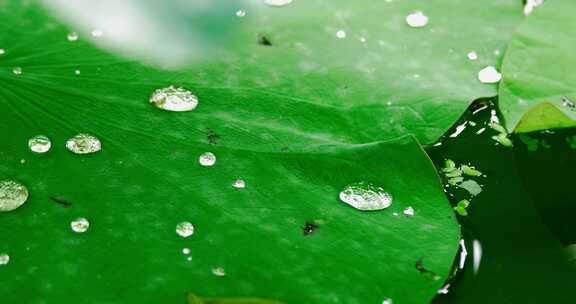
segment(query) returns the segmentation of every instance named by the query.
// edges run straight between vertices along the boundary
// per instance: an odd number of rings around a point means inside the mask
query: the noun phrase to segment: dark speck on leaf
[[[73,204],[64,199],[59,197],[53,196],[51,196],[50,199],[54,202],[59,204],[67,208],[71,206]]]
[[[313,222],[306,222],[304,227],[303,228],[303,232],[304,236],[307,236],[312,234],[316,231],[315,230],[319,228],[319,225]]]
[[[217,144],[219,139],[220,139],[220,136],[213,131],[212,129],[208,129],[207,132],[207,137],[209,144]]]
[[[258,36],[258,44],[265,46],[272,46],[272,42],[267,38],[267,36],[261,34],[259,35]]]
[[[421,258],[417,260],[415,264],[416,269],[422,274],[427,276],[434,280],[439,280],[440,278],[440,276],[435,273],[436,272],[431,271],[424,267],[423,262],[423,258]]]

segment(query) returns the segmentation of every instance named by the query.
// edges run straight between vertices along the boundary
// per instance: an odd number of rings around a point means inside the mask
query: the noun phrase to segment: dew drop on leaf
[[[279,7],[285,6],[292,3],[294,1],[292,0],[264,0],[265,4],[272,6]]]
[[[73,42],[73,41],[77,41],[79,37],[79,36],[76,32],[72,32],[67,35],[67,40]]]
[[[49,151],[51,147],[51,142],[49,138],[40,134],[29,139],[28,142],[29,149],[33,152],[38,153],[45,153]]]
[[[188,222],[182,222],[176,225],[176,233],[182,237],[186,238],[187,237],[191,236],[194,232],[194,227],[192,223]]]
[[[501,74],[492,66],[487,66],[479,72],[478,73],[478,78],[480,82],[489,84],[498,83],[501,79]]]
[[[340,39],[346,38],[347,35],[345,31],[343,30],[338,30],[336,33],[336,37]]]
[[[183,254],[186,255],[190,254],[191,250],[188,248],[183,248],[182,251]]]
[[[198,103],[198,98],[190,92],[190,91],[180,87],[169,86],[169,87],[159,89],[155,90],[149,100],[150,102],[158,108],[169,111],[179,112],[186,111],[192,111],[197,107]]]
[[[246,185],[244,180],[242,179],[238,179],[234,181],[232,185],[234,188],[241,189],[245,188]]]
[[[23,72],[21,67],[14,67],[12,71],[13,73],[13,74],[17,75],[21,75]]]
[[[4,49],[0,49],[0,55],[1,55],[5,54],[5,50]]]
[[[17,182],[10,180],[4,180],[0,182],[0,212],[5,212],[10,211],[16,209],[22,205],[27,201],[29,194],[27,188],[23,185]]]
[[[407,216],[414,216],[415,212],[413,208],[413,207],[410,206],[408,207],[407,208],[403,210],[403,214]]]
[[[429,17],[424,14],[424,13],[420,11],[416,11],[408,15],[405,20],[407,24],[411,27],[423,27],[427,25]]]
[[[467,55],[467,58],[470,60],[474,61],[478,59],[478,56],[476,52],[472,51],[471,53],[470,51]]]
[[[66,148],[70,151],[76,154],[88,154],[97,152],[101,150],[101,143],[99,139],[94,136],[85,133],[81,133],[69,139],[66,143]]]
[[[212,166],[215,164],[216,160],[216,156],[211,152],[206,152],[202,154],[201,154],[199,158],[199,163],[203,166]]]
[[[10,256],[8,254],[4,253],[0,253],[0,265],[6,265],[8,264],[10,260]]]
[[[102,36],[104,32],[102,31],[104,30],[98,29],[94,29],[91,34],[94,38],[98,38]]]
[[[83,233],[87,231],[89,227],[90,223],[89,222],[86,218],[75,218],[70,224],[72,230],[77,233]]]
[[[392,299],[388,298],[388,299],[383,300],[382,304],[393,304],[393,303]]]
[[[245,16],[246,16],[246,11],[244,10],[239,10],[236,12],[236,16],[241,18]]]
[[[216,267],[212,269],[212,273],[216,276],[222,277],[226,275],[225,270],[221,267]]]
[[[358,182],[349,185],[342,191],[340,193],[339,197],[341,201],[359,210],[379,210],[384,209],[390,206],[392,202],[392,198],[389,193],[385,192],[383,188],[364,182]]]

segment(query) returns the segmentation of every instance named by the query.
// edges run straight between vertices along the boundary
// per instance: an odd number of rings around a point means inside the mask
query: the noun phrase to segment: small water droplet
[[[10,211],[16,209],[22,205],[27,201],[29,194],[27,188],[23,185],[17,182],[10,180],[2,180],[0,183],[0,212],[5,212]]]
[[[9,255],[5,253],[1,253],[0,256],[0,265],[6,265],[8,264],[10,260],[10,256]]]
[[[225,270],[221,267],[216,267],[212,269],[212,273],[216,276],[222,277],[226,275]]]
[[[413,207],[410,206],[408,207],[407,208],[403,210],[403,214],[407,216],[414,216],[415,212],[415,209],[414,211]]]
[[[424,13],[420,11],[416,11],[408,15],[405,20],[407,24],[411,27],[423,27],[427,25],[429,19]]]
[[[77,75],[80,75],[81,71],[80,70],[76,70],[73,72]]]
[[[104,30],[98,29],[94,29],[91,33],[94,38],[98,38],[102,36],[104,32],[102,31]]]
[[[0,55],[1,55],[5,54],[5,50],[4,49],[0,49]]]
[[[279,7],[285,6],[292,3],[294,1],[292,0],[264,0],[265,4],[272,6]]]
[[[489,84],[498,83],[501,79],[501,74],[492,66],[487,66],[479,72],[478,73],[478,78],[480,82]]]
[[[216,156],[211,152],[206,152],[202,154],[201,154],[199,158],[199,163],[203,166],[212,166],[215,164],[216,160]]]
[[[73,220],[70,225],[72,230],[77,233],[83,233],[87,231],[89,227],[90,223],[89,222],[86,218],[77,218]]]
[[[390,194],[384,191],[384,189],[365,182],[358,182],[349,185],[339,194],[340,200],[359,210],[379,210],[384,209],[390,206],[392,202],[392,198]]]
[[[544,0],[526,0],[525,2],[524,11],[524,15],[527,16],[531,14],[534,10],[534,9],[542,4],[543,4]]]
[[[70,41],[77,41],[79,37],[79,36],[76,32],[72,32],[67,35],[67,40]]]
[[[343,30],[338,30],[336,33],[336,37],[340,39],[346,38],[347,35],[345,31]]]
[[[239,10],[237,11],[236,12],[236,16],[241,18],[246,16],[246,11],[244,10]]]
[[[51,142],[49,138],[40,134],[29,139],[28,142],[29,149],[33,152],[38,153],[44,153],[49,151],[51,147]]]
[[[187,256],[187,261],[190,261],[188,262],[192,261],[192,257],[190,255],[188,258]]]
[[[382,304],[393,304],[393,300],[390,298],[386,298],[388,299],[383,300]]]
[[[469,60],[473,60],[474,61],[478,59],[478,56],[476,52],[472,51],[473,52],[469,52],[467,55],[467,56]]]
[[[238,179],[234,181],[232,185],[235,188],[241,189],[245,188],[246,184],[245,186],[245,181],[242,179]]]
[[[182,237],[186,238],[194,234],[194,227],[192,223],[188,222],[182,222],[176,225],[176,233]]]
[[[191,250],[188,248],[183,248],[182,251],[183,254],[186,255],[190,254]]]
[[[66,143],[66,148],[70,151],[76,154],[86,154],[93,153],[97,152],[101,150],[101,143],[99,139],[94,136],[85,133],[81,133],[69,139]]]
[[[14,67],[12,71],[13,71],[13,74],[17,75],[21,75],[23,72],[21,67]]]
[[[181,112],[184,111],[192,111],[197,107],[198,103],[198,98],[190,92],[190,91],[180,87],[169,86],[165,88],[155,90],[149,100],[153,104],[158,108],[169,111]]]

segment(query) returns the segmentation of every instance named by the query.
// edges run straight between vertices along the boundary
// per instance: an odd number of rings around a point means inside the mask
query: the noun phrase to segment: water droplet
[[[86,154],[93,153],[97,152],[101,150],[101,143],[99,139],[91,135],[83,133],[81,133],[69,139],[66,143],[66,148],[70,151],[76,154]]]
[[[70,41],[77,41],[79,37],[79,36],[76,32],[72,32],[67,35],[67,40]]]
[[[236,16],[241,18],[246,16],[246,11],[244,10],[239,10],[237,11],[236,12]]]
[[[449,292],[449,290],[450,284],[447,284],[436,292],[439,294],[448,294]]]
[[[524,11],[524,15],[527,16],[531,14],[534,10],[534,9],[542,4],[543,4],[544,0],[526,0],[525,2]]]
[[[403,214],[407,216],[414,216],[415,212],[413,208],[413,207],[410,206],[408,207],[407,208],[403,210]]]
[[[155,90],[149,100],[153,104],[158,108],[169,111],[173,111],[177,112],[188,111],[194,110],[198,104],[198,98],[190,92],[190,91],[180,87],[169,86],[165,88]]]
[[[94,38],[98,38],[102,36],[104,32],[102,31],[104,30],[98,29],[94,29],[91,34]]]
[[[478,73],[478,78],[480,82],[489,84],[498,83],[501,79],[501,74],[492,66],[487,66],[479,72]]]
[[[340,200],[359,210],[379,210],[384,209],[390,206],[392,202],[392,198],[391,195],[384,191],[384,189],[365,182],[358,182],[349,185],[339,194]]]
[[[336,33],[336,37],[340,39],[346,38],[347,35],[345,31],[343,30],[338,30]]]
[[[206,152],[202,154],[201,154],[199,158],[199,163],[203,166],[212,166],[215,164],[216,160],[216,156],[211,152]]]
[[[187,237],[191,236],[194,232],[194,227],[192,223],[188,222],[182,222],[176,225],[176,233],[182,237],[186,238]]]
[[[469,52],[467,55],[467,56],[469,60],[473,60],[473,61],[478,59],[478,56],[476,52],[472,51],[473,52]]]
[[[182,251],[183,254],[186,255],[190,254],[191,250],[188,248],[183,248]]]
[[[388,299],[383,300],[382,304],[393,304],[393,300],[390,298],[386,298]]]
[[[23,185],[17,182],[10,180],[4,180],[0,182],[0,212],[4,212],[9,211],[16,209],[22,205],[27,201],[29,194],[27,188]]]
[[[292,3],[294,1],[292,0],[264,0],[265,4],[272,6],[278,7],[285,6]]]
[[[12,71],[13,71],[13,74],[17,75],[21,75],[23,72],[21,67],[14,67]]]
[[[73,72],[77,75],[80,75],[81,71],[79,70],[75,70],[75,72]]]
[[[5,50],[4,49],[0,49],[0,55],[1,55],[5,54]]]
[[[89,222],[86,218],[77,218],[71,222],[70,225],[72,230],[77,233],[83,233],[87,231],[89,227],[90,223]]]
[[[424,13],[420,11],[416,11],[408,15],[405,20],[407,24],[411,27],[423,27],[427,25],[429,19]]]
[[[0,265],[6,265],[8,264],[10,260],[10,256],[9,255],[5,253],[1,253],[0,256]]]
[[[188,258],[187,256],[187,261],[192,261],[192,257],[190,255]]]
[[[219,267],[216,267],[212,269],[212,273],[216,276],[222,277],[226,275],[225,270],[223,268]]]
[[[41,135],[38,135],[33,137],[28,140],[28,145],[31,151],[37,153],[44,153],[49,151],[51,147],[51,142],[49,138],[45,136]]]
[[[235,188],[241,189],[245,188],[246,184],[245,186],[245,181],[242,179],[238,179],[234,181],[232,185]]]

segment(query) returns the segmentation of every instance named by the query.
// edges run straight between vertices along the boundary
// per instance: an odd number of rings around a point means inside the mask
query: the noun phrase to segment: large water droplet
[[[10,256],[9,255],[5,253],[1,253],[0,256],[0,265],[4,265],[8,264],[10,260]]]
[[[478,73],[478,78],[480,82],[489,84],[498,83],[501,79],[501,74],[492,66],[487,66]]]
[[[264,1],[267,5],[279,7],[287,5],[293,2],[293,0],[266,0]]]
[[[67,40],[70,41],[77,41],[79,37],[79,36],[76,32],[72,32],[67,35]]]
[[[29,194],[27,188],[23,185],[14,181],[10,180],[4,180],[0,182],[0,212],[4,212],[13,210],[19,207],[24,204],[27,200]]]
[[[70,151],[77,154],[86,154],[93,153],[97,152],[101,150],[101,143],[99,139],[91,135],[83,133],[81,133],[69,139],[66,143],[66,148]]]
[[[28,140],[28,144],[29,148],[32,152],[39,153],[44,153],[49,151],[51,147],[51,142],[49,138],[45,136],[41,135],[40,135],[32,137]]]
[[[158,108],[169,111],[173,111],[177,112],[188,111],[194,110],[198,104],[198,98],[189,91],[179,87],[170,86],[165,88],[155,90],[149,100],[153,104]]]
[[[89,227],[90,223],[89,222],[86,218],[76,218],[76,219],[72,221],[70,225],[72,230],[77,233],[83,233],[87,231]]]
[[[203,166],[212,166],[214,165],[216,161],[216,157],[213,153],[209,152],[204,152],[206,153],[201,154],[199,158],[199,163]]]
[[[222,277],[226,275],[225,270],[221,267],[216,267],[212,269],[212,273],[216,276]]]
[[[246,185],[244,180],[242,179],[238,179],[231,185],[235,188],[241,189],[245,188]]]
[[[429,19],[424,13],[420,11],[416,11],[408,15],[405,20],[407,24],[411,27],[423,27],[427,25]]]
[[[188,222],[182,222],[176,225],[176,233],[182,237],[186,238],[187,237],[191,236],[194,232],[194,227],[192,223]]]
[[[384,189],[365,182],[358,182],[349,185],[339,194],[340,200],[359,210],[379,210],[384,209],[390,206],[392,202],[392,198],[390,194],[384,191]]]

